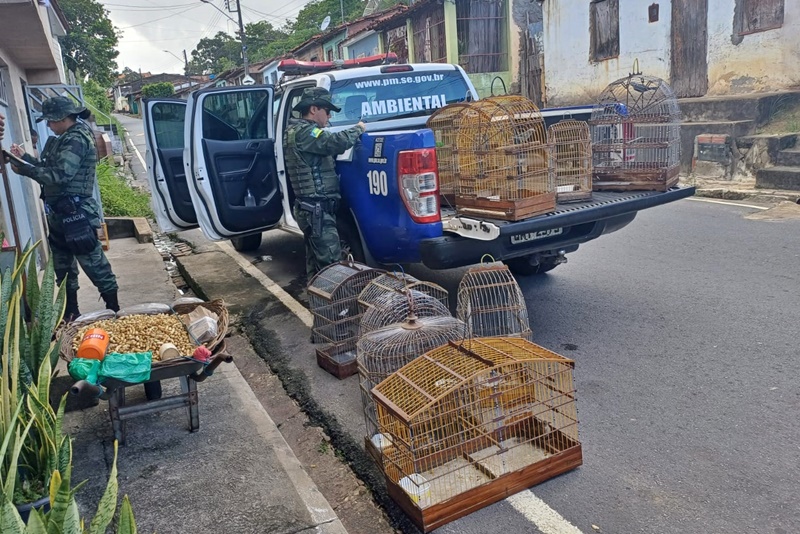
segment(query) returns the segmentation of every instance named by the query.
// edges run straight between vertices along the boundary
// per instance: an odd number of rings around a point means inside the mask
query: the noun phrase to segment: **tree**
[[[90,79],[82,84],[82,87],[85,100],[92,106],[99,111],[108,115],[112,112],[112,103],[109,99],[105,91],[95,80]]]
[[[196,48],[192,52],[188,67],[188,74],[199,74],[219,73],[233,66],[241,64],[241,43],[226,33],[221,31],[212,38],[204,38],[200,40]]]
[[[119,80],[120,84],[128,84],[134,82],[139,81],[143,78],[140,73],[135,71],[129,67],[124,67],[123,71],[120,74],[120,78]]]
[[[168,97],[174,95],[174,86],[168,82],[162,82],[158,83],[150,84],[142,86],[142,95],[144,98],[163,97]]]
[[[112,24],[108,16],[108,11],[100,4],[94,0],[60,0],[59,4],[70,27],[67,35],[61,38],[62,55],[68,69],[85,74],[103,87],[109,87],[113,84],[115,72],[117,68],[116,59],[120,53],[116,50],[118,43],[118,31]]]

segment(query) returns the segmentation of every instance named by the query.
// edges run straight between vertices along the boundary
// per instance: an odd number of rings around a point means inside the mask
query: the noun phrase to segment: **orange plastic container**
[[[92,328],[86,332],[78,348],[77,357],[81,358],[90,359],[103,360],[105,356],[110,342],[108,333],[104,330],[99,328]]]

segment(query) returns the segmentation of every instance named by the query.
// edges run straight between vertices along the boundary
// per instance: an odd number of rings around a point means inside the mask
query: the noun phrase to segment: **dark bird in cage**
[[[642,93],[650,91],[655,91],[657,88],[653,86],[650,86],[642,84],[637,82],[631,81],[630,86],[635,90],[640,93]]]

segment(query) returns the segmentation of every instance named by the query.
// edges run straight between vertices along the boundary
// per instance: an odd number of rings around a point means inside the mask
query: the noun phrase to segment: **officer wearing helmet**
[[[322,129],[328,122],[332,111],[341,112],[340,108],[332,103],[330,92],[323,88],[306,88],[294,110],[300,113],[301,119],[292,119],[284,135],[283,143],[286,168],[296,198],[293,209],[294,216],[304,234],[307,275],[309,279],[324,267],[341,260],[341,248],[336,223],[336,215],[341,197],[340,192],[339,178],[335,170],[335,157],[355,145],[361,134],[365,132],[367,126],[360,120],[355,126],[339,132],[332,133]]]
[[[65,319],[70,320],[80,315],[77,298],[78,286],[78,263],[98,290],[108,309],[119,311],[117,280],[97,238],[97,231],[100,227],[100,207],[92,195],[96,185],[96,170],[97,156],[93,133],[87,124],[79,120],[89,117],[89,110],[78,106],[68,97],[58,96],[43,101],[42,115],[36,122],[44,121],[57,137],[49,137],[42,151],[41,160],[25,153],[24,148],[13,143],[10,152],[31,164],[20,167],[12,166],[16,173],[33,179],[42,186],[49,229],[48,240],[54,260],[56,279],[60,284],[66,277],[67,297]]]

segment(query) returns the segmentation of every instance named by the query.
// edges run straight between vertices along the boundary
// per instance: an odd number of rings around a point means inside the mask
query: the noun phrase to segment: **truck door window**
[[[186,107],[184,103],[171,103],[161,102],[155,104],[152,109],[152,122],[155,134],[157,147],[161,149],[182,148],[184,145],[184,127],[185,109]]]
[[[342,108],[341,112],[332,114],[330,124],[334,126],[353,124],[363,119],[371,122],[410,117],[430,115],[437,109],[451,103],[464,101],[468,99],[469,89],[460,72],[455,70],[443,70],[441,71],[416,71],[402,72],[350,79],[334,80],[331,85],[332,99],[337,106]]]
[[[253,127],[253,118],[257,110],[267,108],[261,103],[269,97],[267,91],[246,91],[244,92],[229,92],[209,95],[204,100],[203,106],[204,118],[203,122],[204,138],[214,140],[244,140],[256,138],[265,138],[267,129],[266,120],[263,121],[263,128]]]

